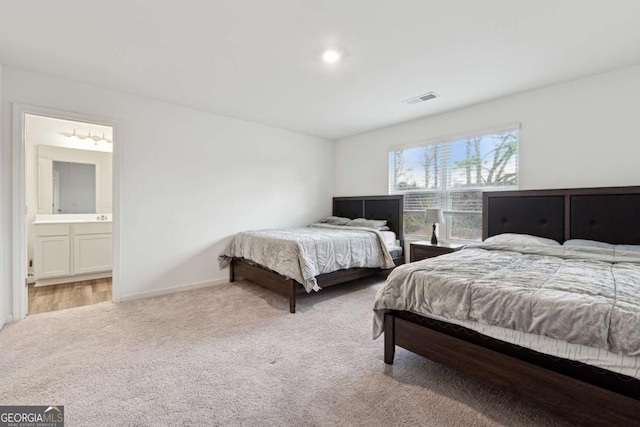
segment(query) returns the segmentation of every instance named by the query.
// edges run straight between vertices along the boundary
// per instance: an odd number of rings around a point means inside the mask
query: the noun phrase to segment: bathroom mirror
[[[80,163],[57,161],[52,161],[52,168],[53,214],[73,214],[96,213],[96,165]]]
[[[38,214],[91,214],[95,213],[104,214],[111,213],[111,167],[112,153],[44,145],[39,145],[38,150]]]

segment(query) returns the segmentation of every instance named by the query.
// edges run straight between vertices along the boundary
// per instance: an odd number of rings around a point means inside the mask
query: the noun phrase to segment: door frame
[[[25,180],[26,176],[25,163],[25,115],[29,114],[65,120],[110,126],[113,130],[112,189],[113,260],[112,281],[112,302],[117,303],[121,302],[120,270],[121,214],[120,203],[121,197],[121,147],[116,141],[116,132],[119,127],[118,123],[115,119],[65,111],[51,108],[13,103],[13,124],[12,128],[13,150],[13,169],[12,202],[13,236],[12,253],[13,257],[12,272],[13,294],[13,321],[23,320],[27,314],[27,291],[26,283],[28,270],[27,255],[26,195]]]

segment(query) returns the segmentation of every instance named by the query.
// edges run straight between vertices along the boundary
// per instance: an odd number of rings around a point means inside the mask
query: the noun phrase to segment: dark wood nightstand
[[[459,250],[465,245],[461,244],[439,242],[438,244],[434,245],[427,241],[410,242],[410,262],[413,262],[454,252]]]

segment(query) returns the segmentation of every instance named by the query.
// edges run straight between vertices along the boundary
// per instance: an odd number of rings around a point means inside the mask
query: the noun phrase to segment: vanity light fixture
[[[323,61],[332,64],[337,62],[341,59],[342,55],[343,54],[339,51],[335,49],[328,49],[326,50],[325,50],[322,56]]]
[[[74,127],[73,133],[61,132],[61,135],[68,137],[70,139],[91,140],[95,141],[96,146],[98,142],[112,143],[112,140],[106,139],[104,133],[100,136],[91,134],[90,130],[87,135],[77,134]]]

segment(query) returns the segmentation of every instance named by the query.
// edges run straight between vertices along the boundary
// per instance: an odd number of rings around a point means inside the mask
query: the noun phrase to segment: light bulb
[[[325,62],[330,63],[335,63],[339,61],[342,55],[342,53],[334,49],[328,49],[323,53],[322,58]]]

